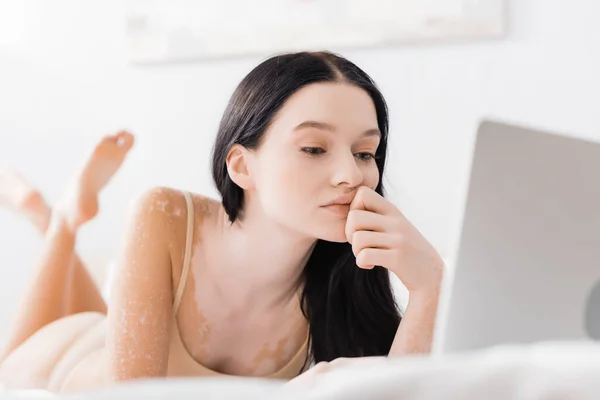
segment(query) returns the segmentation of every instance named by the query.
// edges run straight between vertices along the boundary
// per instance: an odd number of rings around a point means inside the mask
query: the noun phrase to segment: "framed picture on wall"
[[[131,61],[135,63],[156,63],[201,60],[249,55],[269,55],[283,51],[327,49],[337,51],[345,49],[374,47],[502,37],[506,32],[505,0],[254,0],[127,0],[125,12],[126,38]]]

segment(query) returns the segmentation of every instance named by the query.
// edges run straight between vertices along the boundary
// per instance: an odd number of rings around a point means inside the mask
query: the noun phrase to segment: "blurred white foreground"
[[[508,400],[513,399],[528,400],[563,399],[575,400],[600,399],[600,343],[541,343],[537,345],[500,346],[487,350],[469,354],[446,356],[437,359],[414,357],[390,360],[384,358],[362,359],[352,365],[347,365],[313,377],[301,387],[261,379],[229,378],[154,380],[133,382],[65,398],[82,399],[112,399],[135,398],[195,400],[231,399],[361,399],[430,400],[436,399],[453,400]],[[48,393],[36,391],[3,392],[2,399],[31,399],[52,396]]]

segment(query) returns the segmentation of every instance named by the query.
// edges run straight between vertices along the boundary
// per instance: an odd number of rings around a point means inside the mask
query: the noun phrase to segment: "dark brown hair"
[[[318,240],[303,272],[302,310],[310,324],[310,360],[315,362],[328,361],[341,357],[387,355],[389,351],[401,319],[401,314],[394,299],[387,270],[378,266],[371,270],[360,269],[356,265],[356,261],[349,243],[335,243]],[[382,134],[380,144],[376,152],[376,163],[381,177],[383,177],[387,147],[388,125],[388,112],[384,98],[371,78],[357,66],[343,57],[327,52],[301,52],[275,56],[261,63],[244,78],[233,94],[222,118],[213,151],[212,164],[214,182],[222,197],[222,203],[232,223],[238,218],[243,207],[244,191],[230,179],[226,165],[226,157],[231,147],[236,143],[251,149],[257,147],[270,122],[289,97],[304,86],[320,82],[344,82],[360,88],[369,94],[375,107],[379,129]],[[383,195],[381,179],[375,191]]]

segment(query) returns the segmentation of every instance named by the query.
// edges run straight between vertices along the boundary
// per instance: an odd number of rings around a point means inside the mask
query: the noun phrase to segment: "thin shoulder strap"
[[[193,238],[194,219],[194,207],[191,195],[188,191],[183,191],[187,206],[187,226],[184,257],[181,275],[174,300],[173,305],[173,314],[176,315],[179,307],[186,284],[191,262],[191,254]]]

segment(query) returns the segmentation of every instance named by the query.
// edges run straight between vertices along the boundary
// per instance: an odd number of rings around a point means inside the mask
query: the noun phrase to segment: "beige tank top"
[[[197,362],[188,351],[182,341],[177,322],[176,316],[185,288],[190,269],[194,227],[194,206],[191,194],[187,192],[183,192],[187,203],[187,224],[185,248],[181,277],[174,296],[173,309],[173,319],[169,357],[169,366],[168,368],[170,376],[225,376],[225,375],[210,369]],[[274,373],[267,376],[264,378],[285,379],[290,379],[298,375],[305,362],[308,337],[305,342],[287,364]]]

